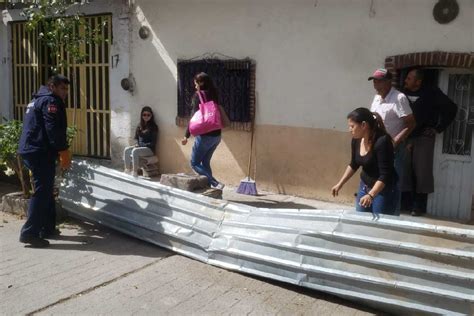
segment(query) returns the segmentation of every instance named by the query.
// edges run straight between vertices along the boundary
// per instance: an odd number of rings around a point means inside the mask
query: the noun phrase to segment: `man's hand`
[[[69,150],[64,150],[59,152],[59,162],[61,169],[69,169],[71,164],[71,154]]]

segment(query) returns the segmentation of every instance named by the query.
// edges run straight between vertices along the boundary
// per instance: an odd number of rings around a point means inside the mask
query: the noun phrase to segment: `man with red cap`
[[[377,112],[382,118],[388,133],[390,134],[393,140],[395,151],[395,160],[394,158],[395,169],[399,177],[403,176],[403,167],[405,163],[406,155],[406,149],[405,140],[414,128],[416,124],[408,99],[403,93],[392,87],[392,75],[387,69],[379,68],[367,79],[373,81],[373,86],[377,93],[374,98],[371,107],[371,112]],[[400,178],[397,183],[398,190],[395,203],[395,208],[398,214],[401,206]]]

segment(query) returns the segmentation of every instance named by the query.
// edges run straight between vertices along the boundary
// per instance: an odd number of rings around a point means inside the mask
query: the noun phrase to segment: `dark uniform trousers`
[[[32,176],[34,188],[34,192],[30,200],[28,211],[28,218],[21,231],[21,236],[30,236],[37,237],[41,231],[47,233],[52,233],[55,229],[56,215],[54,195],[54,184],[56,164],[57,153],[49,152],[36,152],[21,155],[25,166],[32,172]]]

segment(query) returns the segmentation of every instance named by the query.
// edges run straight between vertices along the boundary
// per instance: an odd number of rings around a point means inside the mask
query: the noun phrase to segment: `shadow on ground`
[[[69,217],[59,225],[61,231],[61,235],[52,240],[49,249],[60,250],[89,251],[94,251],[118,256],[129,255],[157,258],[173,254],[165,249],[155,245],[140,240],[104,226],[86,221],[75,219]]]

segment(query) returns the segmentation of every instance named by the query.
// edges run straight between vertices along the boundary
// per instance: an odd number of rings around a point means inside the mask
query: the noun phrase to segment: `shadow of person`
[[[101,201],[97,199],[94,201],[94,205],[102,205],[101,210],[89,212],[97,212],[106,216],[112,216],[116,218],[121,218],[121,222],[115,227],[110,228],[93,222],[88,219],[82,218],[73,219],[68,223],[62,225],[62,234],[51,240],[50,249],[60,250],[95,251],[115,255],[134,255],[146,257],[159,257],[168,256],[170,253],[162,248],[153,244],[144,242],[140,239],[147,239],[140,236],[144,234],[141,230],[135,228],[134,223],[142,221],[147,222],[148,217],[151,226],[144,230],[152,229],[158,231],[162,231],[161,225],[160,221],[155,219],[170,215],[169,211],[165,206],[159,210],[146,200],[141,200],[140,205],[135,199],[129,198],[125,198],[121,200],[115,200],[107,199]],[[123,227],[128,225],[125,231],[133,231],[137,238],[130,236],[119,231],[121,225]],[[160,238],[161,245],[166,246],[167,238]],[[160,204],[165,202],[160,200]],[[157,217],[152,220],[151,217]],[[145,208],[142,204],[146,204]]]

